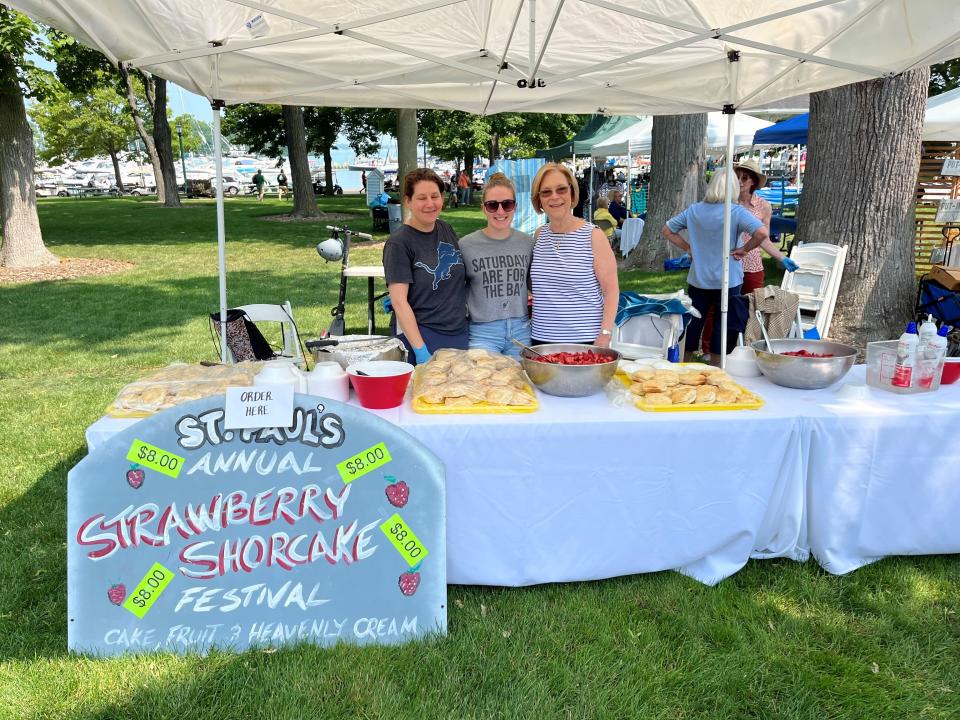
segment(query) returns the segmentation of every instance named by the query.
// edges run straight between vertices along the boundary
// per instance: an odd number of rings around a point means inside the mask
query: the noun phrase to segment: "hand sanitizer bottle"
[[[937,326],[933,319],[933,316],[928,314],[927,318],[919,327],[918,333],[919,337],[919,347],[922,354],[923,350],[937,334]]]
[[[931,388],[938,368],[942,363],[945,356],[948,342],[947,335],[950,330],[950,326],[944,325],[926,344],[920,346],[920,369],[919,386],[927,389]]]
[[[919,339],[915,322],[910,322],[905,331],[899,339],[897,350],[897,356],[892,383],[893,387],[910,388],[913,381],[913,373],[917,360],[917,352],[919,344]]]

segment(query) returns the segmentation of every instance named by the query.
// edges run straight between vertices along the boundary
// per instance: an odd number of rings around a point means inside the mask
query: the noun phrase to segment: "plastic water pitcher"
[[[306,381],[306,392],[310,394],[344,402],[349,399],[349,377],[337,361],[315,363],[313,370],[304,374]]]
[[[297,392],[307,392],[306,377],[295,365],[292,360],[282,359],[276,359],[266,362],[254,380],[254,386],[269,385],[289,385]]]

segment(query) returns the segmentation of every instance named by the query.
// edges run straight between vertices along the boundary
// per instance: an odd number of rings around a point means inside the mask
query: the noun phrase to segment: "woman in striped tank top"
[[[546,213],[549,222],[536,232],[531,268],[533,302],[532,335],[533,343],[592,343],[601,347],[609,347],[619,296],[616,261],[608,240],[599,228],[573,215],[572,210],[578,199],[578,186],[570,170],[556,163],[546,163],[537,173],[531,188],[532,205],[538,213]]]

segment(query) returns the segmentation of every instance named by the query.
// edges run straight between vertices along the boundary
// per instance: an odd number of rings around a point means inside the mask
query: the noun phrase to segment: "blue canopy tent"
[[[796,115],[785,120],[760,130],[755,133],[753,141],[754,145],[807,145],[809,118],[809,112],[804,114]]]

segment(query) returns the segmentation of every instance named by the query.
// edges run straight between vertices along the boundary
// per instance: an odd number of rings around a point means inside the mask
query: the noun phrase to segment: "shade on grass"
[[[62,200],[41,203],[41,221],[49,247],[62,256],[115,258],[133,262],[136,269],[114,276],[0,287],[0,718],[568,718],[960,718],[960,559],[949,557],[886,560],[847,577],[829,577],[813,563],[755,562],[713,589],[672,572],[594,582],[522,588],[450,587],[450,636],[395,648],[313,647],[208,657],[144,656],[105,661],[69,656],[66,651],[66,473],[85,453],[83,429],[99,417],[122,385],[173,360],[196,361],[215,357],[205,317],[218,307],[213,203],[198,200],[179,212],[134,199]],[[259,204],[242,197],[226,203],[230,304],[291,300],[302,334],[312,337],[328,324],[336,298],[338,266],[322,262],[312,247],[325,235],[322,225],[263,222],[256,217],[290,207],[274,200]],[[623,289],[663,293],[683,285],[683,275],[623,273]],[[357,282],[349,295],[348,331],[365,328],[365,283]],[[358,197],[321,199],[323,210],[359,213],[354,229],[370,230]],[[461,235],[482,225],[479,209],[445,212]],[[379,251],[357,246],[356,262],[375,262]]]

